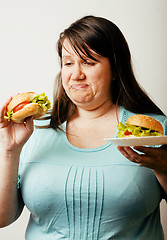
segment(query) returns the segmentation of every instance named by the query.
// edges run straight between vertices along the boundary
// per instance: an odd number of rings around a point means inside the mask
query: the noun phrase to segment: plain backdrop
[[[105,17],[116,23],[123,33],[126,38],[131,50],[133,64],[135,73],[138,81],[160,108],[167,114],[167,73],[166,69],[167,55],[167,0],[86,0],[82,1],[76,0],[63,0],[59,1],[55,0],[0,0],[0,104],[2,104],[11,96],[23,91],[34,91],[38,93],[45,92],[52,101],[54,79],[59,70],[59,64],[57,59],[56,44],[59,34],[75,20],[83,16],[88,14]],[[21,217],[13,224],[0,230],[0,240],[9,240],[13,239],[20,240],[24,240],[24,234],[30,213],[25,209]],[[161,206],[162,222],[167,237],[167,205],[163,200]]]

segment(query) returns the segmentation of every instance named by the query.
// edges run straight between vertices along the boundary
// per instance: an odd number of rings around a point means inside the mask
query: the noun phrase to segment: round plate
[[[134,137],[118,138],[105,138],[104,140],[108,141],[107,142],[115,144],[121,146],[139,146],[146,145],[144,146],[149,145],[163,145],[167,144],[167,136],[151,136],[147,137]]]

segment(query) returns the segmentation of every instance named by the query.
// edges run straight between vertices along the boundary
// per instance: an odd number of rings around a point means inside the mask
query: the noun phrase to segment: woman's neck
[[[66,134],[68,139],[71,144],[77,147],[84,148],[92,148],[101,146],[105,144],[106,142],[104,139],[108,137],[113,137],[116,131],[118,123],[119,114],[119,110],[120,108],[115,105],[108,102],[105,102],[104,104],[97,108],[89,111],[82,108],[77,108],[75,113],[72,117],[67,123]]]
[[[101,105],[96,108],[90,110],[86,110],[82,108],[78,107],[76,107],[76,111],[74,115],[74,118],[91,119],[89,120],[93,119],[94,120],[98,118],[102,118],[106,116],[113,111],[115,112],[116,107],[111,101],[107,101],[105,102]]]

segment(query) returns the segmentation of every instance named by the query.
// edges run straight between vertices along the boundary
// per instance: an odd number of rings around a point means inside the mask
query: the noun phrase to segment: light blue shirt
[[[124,240],[160,240],[164,239],[160,218],[159,204],[162,198],[161,188],[152,170],[138,165],[129,161],[118,151],[116,146],[109,143],[97,148],[84,149],[75,147],[70,144],[64,131],[56,131],[52,129],[35,129],[33,134],[26,144],[22,153],[19,173],[20,179],[20,186],[24,203],[31,213],[29,222],[26,233],[26,240],[55,240],[59,239],[78,240],[105,240],[109,239]],[[127,111],[121,107],[120,117],[120,121],[125,122],[133,113]],[[160,120],[163,124],[165,132],[167,119],[163,116],[154,115],[154,117]],[[66,121],[62,126],[65,131],[66,128]]]

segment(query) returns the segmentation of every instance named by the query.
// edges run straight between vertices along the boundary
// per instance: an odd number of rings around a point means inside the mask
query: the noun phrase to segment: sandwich
[[[118,129],[119,130],[117,134],[118,138],[129,137],[138,137],[159,136],[164,135],[164,130],[162,125],[159,121],[152,117],[146,115],[138,114],[136,115],[134,115],[129,118],[128,119],[124,124],[121,122],[120,121],[117,127]]]
[[[51,104],[46,95],[45,97],[45,93],[43,93],[39,95],[34,92],[27,92],[19,94],[18,94],[14,97],[12,99],[8,105],[7,108],[7,116],[5,116],[5,120],[6,118],[9,122],[11,120],[17,123],[23,123],[27,117],[33,116],[34,120],[35,119],[39,118],[47,113],[48,109],[52,108],[51,107]]]

